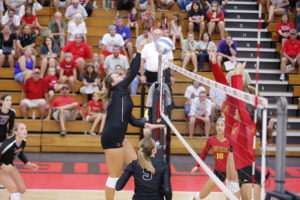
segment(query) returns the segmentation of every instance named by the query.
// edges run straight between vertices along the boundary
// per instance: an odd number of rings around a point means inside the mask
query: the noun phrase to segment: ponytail
[[[108,100],[111,98],[112,93],[111,89],[112,91],[112,85],[111,85],[113,81],[112,77],[110,76],[113,74],[109,74],[105,77],[104,82],[104,86],[101,92],[102,93],[101,96],[103,99]]]
[[[138,162],[141,167],[141,168],[145,169],[153,174],[155,174],[155,168],[154,168],[150,159],[151,154],[152,156],[152,151],[155,147],[155,143],[153,139],[151,138],[147,138],[142,139],[140,143],[140,149],[137,154]]]

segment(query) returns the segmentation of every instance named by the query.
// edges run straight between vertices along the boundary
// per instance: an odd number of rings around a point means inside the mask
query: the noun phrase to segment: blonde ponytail
[[[138,162],[141,167],[141,168],[145,169],[153,174],[155,174],[155,168],[154,168],[150,159],[151,154],[152,156],[152,151],[155,147],[155,143],[153,139],[151,138],[145,138],[141,140],[140,145],[140,149],[137,153]]]

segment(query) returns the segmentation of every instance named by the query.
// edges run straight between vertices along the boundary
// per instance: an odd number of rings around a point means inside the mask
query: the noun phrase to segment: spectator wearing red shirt
[[[85,59],[90,58],[92,58],[92,52],[90,48],[87,43],[83,42],[83,38],[80,34],[76,34],[75,37],[75,41],[68,42],[63,48],[61,52],[61,56],[62,60],[64,58],[64,54],[68,52],[72,53],[74,57],[74,59],[78,65],[78,67],[80,74],[82,74],[84,70],[85,66]]]
[[[64,83],[61,88],[60,92],[62,96],[59,96],[55,98],[54,99],[50,106],[50,108],[46,120],[50,120],[51,116],[57,121],[59,121],[61,129],[60,135],[64,137],[67,133],[66,127],[65,125],[66,121],[72,121],[76,120],[79,115],[83,117],[82,111],[80,106],[76,99],[69,96],[69,86],[65,84]]]
[[[59,65],[60,69],[61,68],[60,72],[60,76],[59,79],[62,84],[64,84],[67,82],[70,84],[72,92],[74,93],[76,89],[77,72],[76,70],[78,65],[73,58],[73,57],[72,53],[65,53],[64,56],[64,60],[61,61]]]
[[[30,25],[32,30],[34,30],[36,35],[38,35],[39,31],[39,30],[41,27],[38,22],[36,16],[32,14],[32,7],[30,6],[26,6],[25,9],[25,14],[22,18],[22,22],[23,24],[27,24]]]
[[[34,69],[32,74],[32,78],[30,78],[26,80],[22,94],[23,97],[20,103],[20,109],[23,117],[26,119],[28,118],[27,113],[27,109],[30,108],[34,108],[38,107],[39,108],[40,116],[42,120],[45,115],[46,107],[45,95],[47,91],[46,90],[46,85],[44,80],[40,78],[40,70],[38,69]]]
[[[282,55],[281,62],[281,73],[280,80],[284,82],[286,70],[287,64],[291,64],[292,67],[295,67],[297,64],[299,67],[300,61],[300,41],[297,40],[297,30],[293,29],[290,32],[290,39],[287,39],[284,43],[282,51],[283,57]]]
[[[288,14],[283,14],[281,18],[281,23],[280,21],[277,25],[277,29],[276,29],[278,33],[280,36],[282,44],[283,45],[286,39],[288,39],[290,35],[290,30],[294,29],[294,25],[291,21],[290,23],[288,19]]]
[[[216,29],[217,26],[220,33],[221,39],[224,40],[225,25],[224,18],[224,14],[218,2],[215,1],[211,3],[211,7],[210,8],[207,12],[206,14],[208,21],[208,32],[211,37],[212,34]]]
[[[100,91],[96,91],[93,95],[92,100],[88,102],[88,110],[85,117],[86,121],[91,122],[93,122],[93,124],[89,132],[89,134],[93,135],[94,136],[96,135],[95,130],[97,125],[101,122],[99,130],[99,134],[101,134],[104,126],[106,115],[107,114],[101,112],[105,109],[104,108],[102,101],[100,100],[101,96],[101,92]]]
[[[50,104],[52,101],[54,97],[56,91],[57,92],[59,90],[59,86],[60,86],[57,76],[54,74],[56,73],[55,68],[48,68],[48,74],[44,79],[46,86],[47,89],[45,90],[47,91],[46,98],[48,104]]]

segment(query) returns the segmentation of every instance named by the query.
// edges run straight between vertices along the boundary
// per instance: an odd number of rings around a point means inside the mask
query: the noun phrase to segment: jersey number
[[[152,173],[147,171],[146,169],[143,169],[143,177],[142,175],[143,180],[148,181],[152,180]]]
[[[217,159],[224,159],[224,154],[222,153],[217,153],[216,158]]]

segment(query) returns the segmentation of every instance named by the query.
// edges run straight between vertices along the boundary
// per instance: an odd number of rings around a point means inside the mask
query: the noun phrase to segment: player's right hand
[[[197,168],[196,166],[192,168],[191,173],[191,174],[195,174],[197,172],[198,168],[198,166]]]

